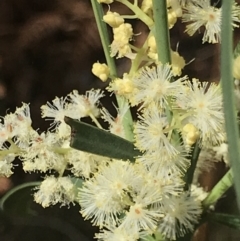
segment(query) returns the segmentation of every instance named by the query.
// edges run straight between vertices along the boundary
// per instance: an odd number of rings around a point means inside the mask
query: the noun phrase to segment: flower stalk
[[[163,64],[167,64],[167,63],[171,64],[170,45],[170,41],[168,25],[167,6],[166,0],[158,1],[160,0],[153,0],[153,12],[154,16],[155,26],[153,31],[155,36],[157,47],[158,57],[159,61]]]
[[[130,1],[126,0],[118,0],[116,1],[120,2],[126,6],[135,13],[136,17],[138,18],[143,22],[150,28],[152,27],[154,23],[150,17],[148,16],[138,7],[137,2],[136,0],[133,5]]]

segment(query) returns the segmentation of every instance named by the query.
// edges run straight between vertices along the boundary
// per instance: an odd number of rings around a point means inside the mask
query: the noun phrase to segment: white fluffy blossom
[[[77,90],[75,90],[67,96],[70,102],[72,104],[68,106],[71,111],[71,117],[75,119],[79,119],[83,117],[86,117],[91,115],[95,116],[95,117],[99,115],[99,108],[98,110],[99,99],[103,97],[104,96],[103,92],[99,89],[95,90],[91,89],[93,90],[87,91],[85,95],[80,95]]]
[[[173,77],[173,73],[170,65],[160,65],[160,64],[155,67],[150,68],[148,67],[141,69],[139,73],[133,78],[133,82],[134,92],[135,95],[131,101],[133,106],[142,103],[144,107],[148,107],[152,103],[154,102],[160,105],[160,107],[163,107],[170,102],[168,102],[173,95],[174,97],[179,90],[181,85],[181,81],[187,78],[181,78],[171,83]]]
[[[127,194],[126,192],[128,191],[133,183],[133,168],[131,164],[124,162],[115,161],[105,166],[101,166],[100,172],[95,174],[94,178],[87,180],[84,185],[80,190],[79,195],[79,202],[81,206],[81,212],[83,216],[87,219],[92,219],[93,224],[102,227],[105,225],[115,225],[119,223],[119,214],[121,214],[126,206]],[[137,177],[134,177],[135,180]]]
[[[200,132],[200,136],[204,146],[209,144],[215,145],[221,143],[225,140],[225,136],[224,117],[222,101],[222,94],[220,86],[214,83],[203,82],[201,83],[197,80],[193,80],[193,82],[186,82],[186,86],[185,91],[181,94],[177,95],[177,102],[180,108],[187,111],[187,117],[183,119],[183,124],[190,123],[194,125]]]
[[[167,136],[169,131],[169,123],[166,114],[162,112],[160,107],[155,104],[151,104],[148,108],[144,109],[143,114],[139,116],[139,121],[135,124],[134,128],[135,140],[135,144],[138,149],[142,151],[157,151],[165,147],[168,153],[175,154],[178,152]]]
[[[120,227],[108,227],[108,230],[104,229],[105,230],[100,230],[103,232],[96,234],[96,238],[101,241],[135,241],[139,240],[140,236],[139,233],[135,233],[135,234],[131,231],[130,233],[125,230],[124,228]]]
[[[76,191],[74,186],[70,178],[66,177],[60,177],[56,178],[52,176],[49,176],[45,178],[45,180],[39,185],[41,186],[37,187],[38,191],[34,194],[34,199],[37,203],[41,204],[44,208],[49,206],[51,205],[55,205],[60,202],[61,206],[69,205],[69,204],[74,202],[75,198],[75,193]]]
[[[53,120],[53,125],[58,124],[64,121],[64,117],[67,115],[66,102],[66,98],[60,98],[56,97],[52,102],[54,103],[52,104],[49,102],[48,101],[46,105],[41,106],[42,114],[42,118],[46,118],[46,120]]]
[[[69,97],[64,98],[60,98],[56,97],[53,101],[53,104],[47,102],[47,104],[42,106],[41,108],[42,112],[42,117],[46,118],[48,120],[53,120],[52,126],[57,126],[61,123],[64,122],[64,117],[66,116],[70,117],[74,119],[80,119],[91,115],[96,116],[100,113],[97,106],[99,102],[99,99],[104,96],[102,91],[98,89],[99,90],[93,90],[87,91],[85,95],[80,95],[77,90],[72,90],[74,91],[67,96]]]
[[[220,42],[221,27],[222,17],[222,9],[211,5],[210,1],[202,0],[197,1],[193,1],[188,3],[184,8],[184,12],[182,18],[183,22],[187,22],[188,23],[186,27],[186,32],[191,36],[203,26],[205,29],[202,41],[212,43],[216,43]],[[233,24],[232,22],[233,27],[238,27],[238,23],[240,22],[239,14],[240,12],[240,8],[235,4],[232,8],[232,18]]]
[[[101,165],[105,164],[108,160],[107,158],[89,153],[84,152],[73,149],[70,149],[64,156],[65,158],[71,166],[70,169],[73,174],[78,177],[90,178],[91,174],[95,173],[100,165]]]
[[[49,170],[55,170],[59,172],[60,173],[65,169],[66,165],[66,163],[63,155],[59,154],[58,153],[54,151],[54,148],[60,147],[57,142],[58,142],[57,137],[54,133],[48,132],[46,134],[44,133],[32,139],[29,146],[25,148],[23,153],[21,156],[21,158],[23,162],[23,169],[30,172],[33,171],[47,172]]]
[[[165,212],[164,216],[161,220],[158,229],[163,235],[172,240],[176,240],[177,237],[181,237],[185,235],[185,234],[194,230],[194,225],[197,224],[199,219],[202,212],[201,203],[198,199],[186,192],[181,194],[180,196],[172,196],[165,204],[163,208]]]
[[[9,140],[15,137],[17,141],[17,143],[19,143],[27,139],[34,131],[31,126],[32,122],[30,115],[30,111],[29,106],[28,104],[23,103],[21,107],[17,108],[15,112],[7,115],[2,119],[4,123],[0,123],[0,144],[1,146],[4,142]]]
[[[0,162],[0,177],[9,177],[13,174],[12,167],[13,169],[13,165],[12,161],[13,162],[15,158],[15,155],[11,153],[3,157],[1,157]]]

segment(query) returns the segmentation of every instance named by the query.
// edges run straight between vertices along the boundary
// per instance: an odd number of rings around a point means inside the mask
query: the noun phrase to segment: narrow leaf
[[[227,136],[228,147],[229,161],[230,161],[233,173],[235,189],[236,191],[238,207],[240,210],[240,157],[239,134],[239,125],[238,121],[236,117],[236,113],[235,106],[236,106],[234,92],[234,85],[232,71],[232,51],[233,47],[232,44],[233,40],[232,35],[233,35],[232,26],[232,8],[233,0],[227,1],[222,1],[222,19],[225,19],[222,22],[222,29],[221,33],[222,38],[221,51],[221,82],[223,98],[223,102],[225,121],[225,128]]]
[[[210,221],[216,222],[227,226],[232,228],[240,230],[240,215],[235,215],[219,213],[212,213],[207,215],[207,220]]]
[[[233,176],[231,168],[221,179],[213,188],[208,195],[203,201],[202,204],[205,210],[206,209],[210,207],[210,206],[215,204],[222,196],[233,184]]]
[[[33,196],[33,188],[41,184],[39,183],[41,182],[29,182],[15,187],[6,193],[0,200],[0,209],[6,213],[14,215],[23,215],[21,216],[30,215],[36,215],[36,212],[32,209],[33,203],[34,205]]]
[[[134,161],[135,159],[134,157],[141,155],[139,151],[135,149],[134,145],[130,142],[120,137],[110,133],[106,131],[85,123],[72,119],[68,117],[65,117],[65,121],[71,128],[71,139],[70,146],[73,148],[90,153],[108,157],[110,158],[127,160]]]

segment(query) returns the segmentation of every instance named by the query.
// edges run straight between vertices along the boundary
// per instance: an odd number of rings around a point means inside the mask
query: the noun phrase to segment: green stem
[[[103,18],[104,13],[101,5],[95,0],[91,0],[92,5],[97,25],[101,40],[104,52],[106,58],[107,64],[110,70],[110,75],[116,77],[117,77],[117,71],[116,66],[114,60],[110,55],[110,48],[109,50],[110,42],[106,23],[102,20]],[[133,122],[130,110],[130,108],[126,113],[123,119],[123,125],[126,139],[130,141],[133,141]],[[123,97],[116,95],[117,102],[120,109],[127,101],[124,97]]]
[[[232,28],[232,21],[231,16],[232,6],[233,0],[222,1],[222,28],[221,37],[222,41],[221,50],[221,81],[223,96],[223,104],[225,117],[225,121],[227,137],[229,152],[229,157],[233,172],[235,188],[237,196],[238,207],[240,208],[240,157],[239,136],[239,132],[236,117],[234,98],[234,85],[232,73],[232,51],[233,47]]]
[[[190,184],[192,183],[194,175],[194,171],[195,171],[199,155],[201,150],[199,146],[199,144],[197,141],[194,145],[193,150],[190,155],[191,156],[190,159],[191,163],[189,168],[186,173],[184,179],[186,183],[185,188],[185,190],[189,190],[190,188]]]
[[[0,150],[0,157],[3,156],[7,156],[5,155],[12,154],[19,155],[20,153],[24,153],[25,151],[18,147],[14,142],[14,141],[11,140],[13,139],[8,139],[7,142],[8,142],[12,145],[7,149]]]
[[[0,150],[0,157],[5,156],[9,154],[17,154],[15,155],[22,153],[20,152],[25,152],[23,151],[22,150],[18,148],[19,149],[15,148],[11,148],[9,149]]]
[[[203,207],[205,210],[209,208],[210,206],[215,204],[219,199],[233,184],[233,177],[231,169],[224,175],[224,176],[214,187],[210,192],[206,198],[204,199],[202,203]]]
[[[153,26],[153,20],[140,9],[137,4],[133,4],[127,0],[115,0],[119,2],[120,2],[126,6],[131,10],[132,10],[137,17],[139,19],[143,22],[150,28]]]
[[[155,37],[157,46],[158,58],[161,63],[164,64],[168,63],[171,64],[170,45],[170,39],[168,26],[168,22],[167,5],[166,0],[153,0],[153,10],[155,25]]]
[[[103,17],[104,13],[101,5],[95,0],[91,0],[92,6],[96,21],[100,37],[104,52],[108,67],[109,67],[111,76],[117,77],[117,72],[115,63],[114,59],[110,56],[110,52],[109,47],[111,43],[110,42],[107,28],[106,24],[103,20]]]

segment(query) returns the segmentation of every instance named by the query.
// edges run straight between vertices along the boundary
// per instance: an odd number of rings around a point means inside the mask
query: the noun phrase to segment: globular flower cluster
[[[157,230],[167,237],[174,240],[179,236],[184,236],[188,231],[192,232],[201,214],[201,201],[196,194],[184,190],[184,183],[182,179],[190,165],[189,156],[193,145],[197,142],[203,148],[210,146],[221,146],[225,141],[224,119],[222,101],[222,95],[220,86],[214,83],[210,84],[194,79],[190,80],[187,76],[175,79],[172,68],[169,64],[159,64],[154,67],[142,67],[132,78],[128,77],[132,91],[125,95],[131,105],[138,107],[139,111],[138,119],[134,126],[134,142],[137,149],[141,151],[143,155],[137,156],[135,165],[114,160],[106,166],[102,166],[92,179],[85,183],[79,194],[79,201],[82,208],[81,212],[85,218],[92,219],[93,224],[99,226],[104,230],[96,236],[101,240],[109,240],[116,235],[132,240],[136,240]],[[104,118],[110,125],[110,132],[124,137],[122,129],[117,125],[119,120],[124,116],[119,109],[117,118],[110,117],[108,113],[104,108],[101,112]],[[206,169],[206,164],[202,163],[198,168],[197,174]],[[117,91],[116,82],[110,84],[109,90]],[[127,105],[121,110],[125,113]],[[118,126],[117,130],[112,126]]]
[[[113,30],[113,37],[114,39],[111,45],[111,57],[114,57],[118,52],[118,58],[124,57],[125,56],[131,59],[134,59],[135,55],[136,54],[133,54],[131,49],[129,45],[129,41],[132,39],[133,31],[132,26],[128,23],[123,23],[117,27],[114,27]]]
[[[135,16],[121,15],[108,11],[103,20],[113,28],[113,42],[111,46],[112,56],[125,57],[132,59],[132,64],[129,73],[124,73],[122,78],[115,78],[109,83],[108,90],[128,100],[130,105],[138,108],[138,117],[133,130],[135,147],[143,153],[137,157],[134,165],[129,163],[123,165],[132,167],[131,173],[134,177],[129,184],[127,180],[117,181],[118,187],[122,188],[120,193],[116,185],[114,191],[110,186],[116,182],[114,177],[109,178],[108,174],[102,172],[108,170],[112,172],[111,165],[118,165],[118,170],[122,168],[122,163],[118,161],[98,171],[93,178],[85,183],[79,194],[79,201],[82,207],[83,216],[102,228],[102,232],[95,236],[100,240],[137,240],[155,232],[159,232],[164,236],[172,240],[189,232],[193,232],[202,212],[200,195],[206,196],[197,192],[186,191],[183,180],[190,165],[189,157],[195,145],[199,145],[203,149],[203,153],[211,147],[219,161],[223,155],[227,156],[227,148],[221,154],[222,147],[226,141],[221,89],[219,85],[182,76],[182,71],[186,64],[184,58],[176,51],[171,51],[172,64],[159,64],[156,40],[151,30],[142,48],[138,50],[128,43],[132,38],[134,30],[128,32],[124,20]],[[181,1],[167,0],[169,29],[173,28],[178,18],[182,19],[186,27],[186,31],[190,36],[203,30],[203,42],[215,43],[220,42],[221,18],[221,9],[210,5],[209,1]],[[124,129],[119,126],[119,119],[123,124],[125,115],[128,105],[119,107],[117,117],[113,118],[104,108],[101,112],[104,120],[110,124],[109,130],[113,133],[125,138]],[[131,9],[150,29],[153,20],[153,5],[151,0],[143,0],[141,6],[131,5]],[[197,183],[197,179],[201,172],[208,170],[214,165],[210,162],[199,161],[195,171],[194,182]],[[239,17],[239,5],[233,4],[233,27],[238,27]],[[144,54],[148,56],[146,67],[141,67],[139,60]],[[118,177],[124,177],[128,170],[124,170],[124,174],[117,174]],[[123,52],[120,42],[129,51]],[[141,17],[139,17],[139,10],[143,11]],[[116,44],[118,39],[118,48],[113,48]],[[153,67],[147,67],[153,63]],[[205,156],[199,158],[203,160]],[[148,197],[147,202],[144,197]]]
[[[222,18],[222,9],[214,6],[211,6],[210,1],[201,0],[199,1],[189,1],[184,8],[184,12],[182,17],[182,21],[187,23],[186,32],[191,36],[202,27],[206,28],[205,29],[204,34],[202,40],[203,42],[216,43],[220,42],[220,38]],[[240,8],[235,2],[232,7],[232,27],[239,27],[240,20],[239,15]]]
[[[34,196],[36,202],[40,203],[45,207],[59,203],[62,205],[68,205],[76,199],[76,191],[70,177],[63,175],[64,171],[69,169],[76,177],[88,178],[92,173],[98,169],[98,165],[105,162],[102,157],[82,152],[69,148],[70,136],[71,132],[70,128],[64,121],[64,116],[68,116],[77,119],[88,116],[94,117],[99,115],[98,103],[103,94],[100,90],[90,90],[85,95],[81,95],[75,90],[65,98],[55,98],[52,103],[48,103],[41,107],[42,111],[42,116],[52,121],[49,131],[40,133],[34,130],[31,125],[30,109],[28,104],[23,103],[22,107],[16,109],[15,113],[11,113],[2,118],[0,126],[1,140],[1,154],[0,175],[8,177],[13,174],[13,170],[14,166],[13,162],[18,155],[22,163],[24,172],[39,172],[46,173],[50,171],[55,172],[57,177],[51,176],[47,176],[38,189]]]
[[[114,117],[104,108],[98,108],[99,100],[104,94],[99,90],[92,90],[81,96],[75,90],[66,97],[56,98],[42,107],[42,116],[52,121],[51,127],[49,131],[39,134],[32,129],[29,106],[25,104],[14,113],[7,115],[1,124],[2,154],[5,153],[1,173],[7,176],[12,175],[12,162],[15,156],[19,156],[23,163],[23,168],[26,172],[37,171],[45,173],[51,170],[56,172],[57,176],[47,176],[34,195],[34,199],[44,207],[57,204],[68,205],[76,201],[80,203],[82,216],[88,219],[92,219],[93,224],[101,227],[101,232],[95,236],[100,240],[109,240],[116,235],[131,240],[136,240],[151,234],[157,230],[170,239],[174,239],[194,230],[194,226],[198,221],[202,211],[201,202],[196,194],[184,190],[184,184],[183,177],[189,165],[188,155],[193,143],[184,142],[186,132],[189,139],[189,133],[199,133],[199,140],[202,146],[214,145],[223,143],[225,134],[223,126],[224,122],[222,108],[221,90],[217,84],[210,84],[206,90],[206,83],[201,83],[197,80],[190,81],[186,76],[172,81],[173,75],[171,66],[159,64],[155,67],[142,69],[131,79],[133,91],[129,96],[129,102],[133,105],[137,105],[140,111],[134,127],[135,147],[141,151],[143,155],[137,156],[134,164],[124,160],[115,160],[75,150],[69,148],[70,134],[70,127],[64,123],[64,115],[78,120],[86,116],[91,117],[96,123],[98,116],[109,123],[109,131],[124,138],[125,134],[123,127],[124,116],[129,107],[126,103],[117,110],[118,116]],[[83,177],[85,181],[81,189],[77,190],[69,176],[63,176],[64,171],[69,169],[75,177]],[[182,134],[183,142],[176,138],[179,134]]]

